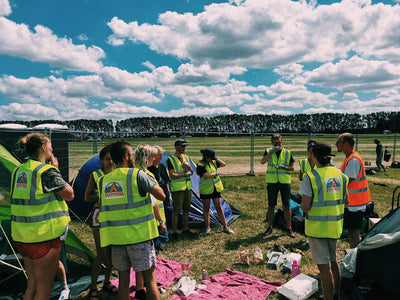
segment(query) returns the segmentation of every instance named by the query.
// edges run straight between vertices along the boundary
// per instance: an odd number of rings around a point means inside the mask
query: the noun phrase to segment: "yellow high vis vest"
[[[284,148],[282,148],[279,158],[279,160],[277,156],[274,152],[268,161],[266,176],[266,183],[277,183],[277,182],[285,184],[291,184],[291,176],[289,170],[275,168],[274,165],[281,164],[286,166],[290,166],[291,151]],[[273,149],[269,147],[266,151],[268,153]]]
[[[304,173],[303,174],[303,179],[304,177],[306,172],[310,171],[311,170],[312,170],[311,166],[309,162],[308,158],[305,159],[303,159],[299,160],[300,169],[300,172]]]
[[[56,192],[46,193],[43,190],[42,180],[41,176],[45,171],[56,167],[34,160],[30,159],[14,170],[12,175],[11,218],[11,228],[12,238],[16,241],[26,243],[34,243],[52,240],[61,236],[64,232],[66,227],[70,221],[67,204]]]
[[[166,225],[166,219],[165,215],[164,202],[156,198],[158,206],[162,219]],[[159,186],[159,184],[156,179],[153,173],[148,170],[144,171],[156,181],[157,186]],[[158,220],[157,223],[159,224]]]
[[[309,176],[313,192],[313,197],[310,210],[305,215],[305,232],[307,236],[319,238],[338,238],[342,235],[345,198],[347,187],[349,180],[347,176],[334,167],[330,166],[325,167],[316,168],[306,173]]]
[[[186,176],[181,178],[175,179],[170,178],[171,182],[171,192],[189,190],[191,190],[191,178],[188,176]],[[170,155],[172,156],[168,157],[174,168],[174,172],[178,174],[184,174],[185,172],[179,158],[174,155]],[[183,155],[183,162],[186,162],[185,161],[190,164],[190,160],[188,156],[184,154]]]
[[[137,178],[138,172],[144,172],[136,168],[118,168],[101,177],[98,182],[98,187],[100,198],[100,212],[99,216],[100,228],[100,239],[101,247],[112,245],[123,245],[134,244],[150,240],[158,236],[158,230],[149,193],[142,197],[139,193]]]
[[[219,175],[215,176],[217,177],[212,178],[208,178],[200,177],[199,186],[200,194],[206,195],[208,194],[212,194],[214,191],[214,185],[215,187],[217,192],[222,192],[223,190],[223,185]],[[202,161],[198,162],[198,166],[202,166],[205,167],[207,173],[215,173],[217,170],[217,164],[216,160],[213,160],[209,163]]]
[[[102,169],[98,169],[94,171],[93,170],[92,174],[94,181],[96,185],[96,186],[93,191],[92,194],[98,196],[98,194],[97,183],[100,177],[105,175],[103,170]]]

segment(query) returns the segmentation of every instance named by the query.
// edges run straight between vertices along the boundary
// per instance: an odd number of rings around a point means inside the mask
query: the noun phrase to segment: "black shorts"
[[[361,229],[363,222],[364,213],[363,211],[359,211],[353,212],[349,211],[348,208],[345,208],[344,213],[344,221],[343,228],[346,229]]]

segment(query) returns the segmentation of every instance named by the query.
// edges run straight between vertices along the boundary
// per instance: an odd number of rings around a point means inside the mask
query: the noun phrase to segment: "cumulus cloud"
[[[0,54],[23,58],[35,62],[39,62],[46,63],[52,66],[59,67],[68,70],[86,71],[95,72],[100,70],[102,66],[101,60],[105,55],[104,51],[100,48],[96,46],[87,47],[84,45],[74,45],[70,39],[57,37],[50,29],[41,25],[36,25],[32,32],[26,24],[19,24],[0,16]]]
[[[12,10],[11,11],[11,7],[8,0],[0,0],[0,16],[6,16],[10,14],[11,14]]]

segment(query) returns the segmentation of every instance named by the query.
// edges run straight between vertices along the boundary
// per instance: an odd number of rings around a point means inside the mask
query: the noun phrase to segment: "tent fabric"
[[[192,294],[187,297],[186,296],[174,294],[171,298],[171,300],[185,299],[189,300],[194,299],[222,299],[243,300],[241,299],[264,300],[272,292],[276,292],[277,288],[282,285],[282,281],[267,281],[263,279],[260,279],[251,275],[227,268],[226,272],[225,272],[210,276],[210,280],[203,280],[202,283],[206,285],[207,289],[197,289],[196,294]]]
[[[90,158],[82,165],[71,184],[74,190],[75,195],[75,199],[69,203],[71,209],[80,217],[86,218],[89,214],[93,206],[93,203],[84,201],[84,195],[89,177],[92,172],[102,167],[102,163],[97,154]],[[192,201],[191,210],[189,213],[189,225],[203,225],[204,223],[202,202],[199,195],[199,183],[200,179],[195,171],[196,167],[191,159],[191,166],[195,173],[191,176],[192,186]],[[222,197],[221,201],[227,224],[230,224],[240,216],[240,212],[233,206],[227,202]],[[221,225],[216,211],[212,201],[210,207],[210,225]],[[165,211],[168,225],[171,225],[172,206],[166,206]],[[166,160],[171,154],[164,153],[161,163],[166,166]]]

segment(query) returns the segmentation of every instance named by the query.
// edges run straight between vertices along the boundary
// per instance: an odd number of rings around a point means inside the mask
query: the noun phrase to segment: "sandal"
[[[88,294],[87,298],[91,300],[99,300],[98,292],[97,289],[91,289]]]
[[[109,281],[103,284],[103,291],[105,291],[114,295],[116,295],[118,291],[118,288],[115,286]]]

